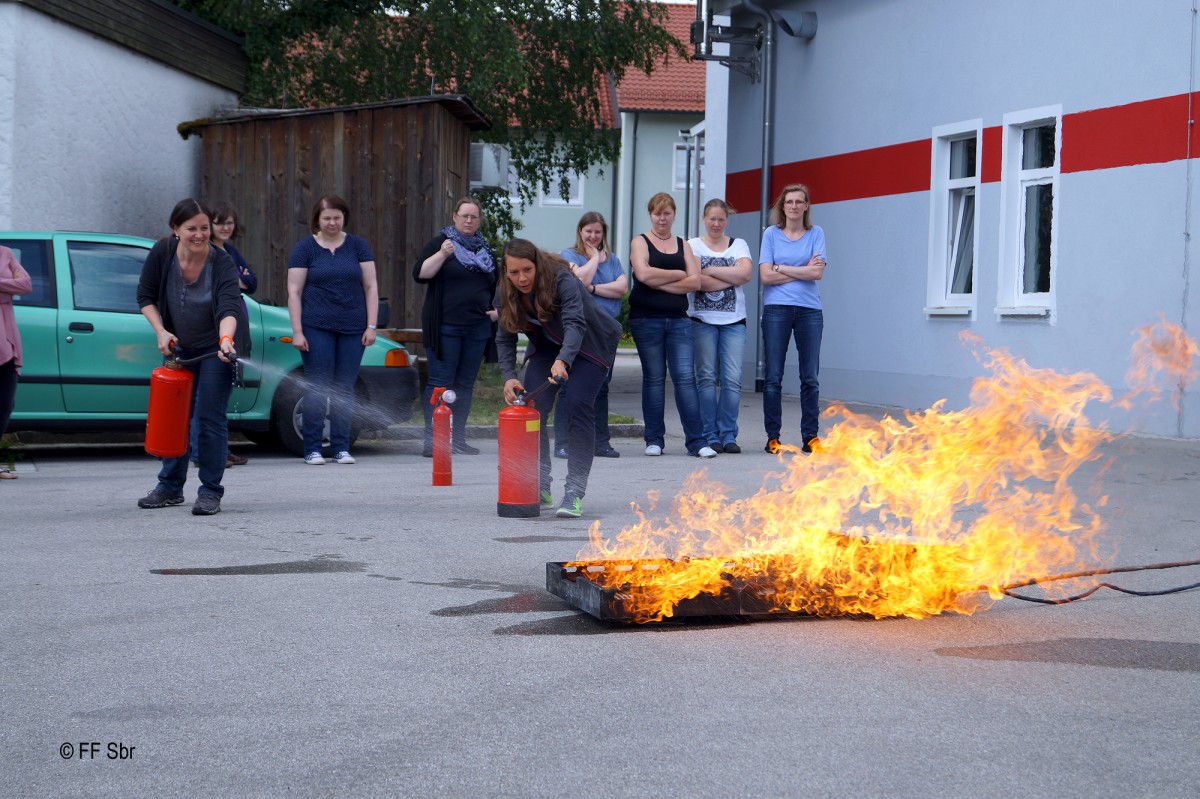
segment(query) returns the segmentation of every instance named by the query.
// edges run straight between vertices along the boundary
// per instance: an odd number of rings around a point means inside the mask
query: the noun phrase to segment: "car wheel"
[[[277,389],[272,407],[271,430],[286,450],[298,456],[304,457],[303,424],[303,402],[304,396],[301,372],[295,377],[284,378]],[[326,417],[322,434],[322,448],[328,448],[330,427],[328,418]],[[352,423],[350,434],[350,444],[352,447],[359,435],[359,425]]]

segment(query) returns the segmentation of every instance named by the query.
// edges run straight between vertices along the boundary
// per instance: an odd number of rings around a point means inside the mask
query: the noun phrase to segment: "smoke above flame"
[[[812,458],[786,446],[780,466],[753,496],[738,499],[701,472],[693,474],[661,520],[651,518],[660,498],[651,492],[649,509],[635,507],[640,521],[607,539],[595,522],[588,545],[571,565],[584,569],[597,562],[654,564],[650,567],[591,570],[587,578],[617,591],[635,621],[648,622],[671,616],[677,604],[702,594],[718,595],[734,586],[751,586],[769,610],[827,616],[848,615],[926,617],[945,612],[973,613],[1000,598],[1005,585],[1095,564],[1100,556],[1104,495],[1080,497],[1072,480],[1082,465],[1103,458],[1099,447],[1114,437],[1084,414],[1089,402],[1113,403],[1112,391],[1094,375],[1037,369],[999,349],[988,349],[972,334],[961,335],[986,372],[973,385],[967,408],[947,411],[944,400],[923,411],[878,420],[834,404],[825,411],[827,434]],[[1192,380],[1196,343],[1177,328],[1162,322],[1139,331],[1128,395],[1149,394],[1163,380]]]

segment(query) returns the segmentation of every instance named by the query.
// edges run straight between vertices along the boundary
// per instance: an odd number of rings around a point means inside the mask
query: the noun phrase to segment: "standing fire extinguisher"
[[[432,449],[433,463],[432,486],[452,486],[451,413],[450,406],[456,399],[455,391],[442,387],[435,387],[429,403],[436,406],[433,412]]]
[[[218,350],[190,359],[180,359],[178,347],[172,347],[173,354],[164,361],[163,365],[154,369],[151,375],[145,439],[145,449],[150,455],[161,458],[181,458],[188,450],[191,405],[193,393],[194,378],[192,372],[183,367],[217,355]],[[229,355],[230,359],[236,361],[237,355]]]
[[[520,393],[514,403],[499,412],[498,434],[499,470],[497,512],[500,517],[513,518],[537,517],[540,513],[539,469],[540,463],[540,415],[530,402],[534,396],[552,384],[548,382],[529,393]],[[555,378],[556,383],[563,382]]]

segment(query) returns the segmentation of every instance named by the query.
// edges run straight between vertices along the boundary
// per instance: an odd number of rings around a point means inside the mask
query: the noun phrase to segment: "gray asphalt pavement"
[[[454,458],[454,486],[433,488],[417,439],[360,442],[357,465],[313,467],[245,444],[250,463],[227,472],[223,513],[194,518],[185,506],[148,511],[134,505],[153,484],[157,464],[133,445],[35,445],[22,452],[19,480],[0,482],[2,680],[0,684],[0,796],[269,796],[758,797],[860,796],[1195,797],[1200,725],[1200,591],[1141,598],[1105,591],[1057,608],[1004,599],[974,616],[946,614],[922,620],[816,619],[614,627],[595,622],[544,591],[545,563],[574,558],[594,523],[608,536],[633,523],[650,490],[672,498],[697,467],[730,487],[731,496],[750,496],[781,463],[762,452],[761,396],[745,394],[741,453],[702,463],[686,456],[670,401],[667,455],[645,458],[640,439],[617,440],[621,459],[596,461],[582,519],[501,519],[496,514],[497,443],[480,437],[481,456]],[[1109,463],[1089,463],[1077,480],[1106,494],[1104,541],[1120,565],[1200,559],[1200,447],[1194,442],[1125,437],[1103,447]],[[1109,576],[1125,588],[1151,590],[1200,581],[1195,567]],[[612,410],[640,418],[637,361],[624,358],[614,378]],[[798,403],[785,400],[785,427],[798,427]]]

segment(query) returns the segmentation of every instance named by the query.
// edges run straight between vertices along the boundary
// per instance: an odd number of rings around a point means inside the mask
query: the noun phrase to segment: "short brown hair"
[[[349,207],[345,200],[336,195],[330,194],[321,197],[314,205],[311,218],[311,228],[314,233],[319,231],[319,218],[323,210],[339,210],[343,215],[343,225],[348,226],[350,219]]]

